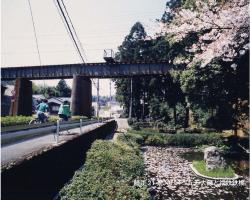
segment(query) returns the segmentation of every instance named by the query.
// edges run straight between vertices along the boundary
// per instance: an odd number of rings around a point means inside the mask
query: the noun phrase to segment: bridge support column
[[[84,116],[91,117],[92,113],[92,87],[90,78],[78,75],[74,75],[73,77],[73,81],[71,99],[71,105],[72,115],[79,115]]]
[[[31,116],[32,114],[32,83],[30,80],[22,78],[18,78],[15,82],[15,97],[13,100],[13,102],[11,102],[10,115],[18,115]]]

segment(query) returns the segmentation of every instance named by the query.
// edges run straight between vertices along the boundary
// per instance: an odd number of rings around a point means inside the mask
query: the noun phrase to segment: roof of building
[[[13,96],[12,91],[14,91],[14,85],[5,85],[6,89],[4,95],[7,96],[12,96],[12,94]]]
[[[52,102],[57,104],[61,104],[65,101],[71,102],[71,98],[69,97],[53,97],[48,99],[48,103],[52,103]]]
[[[45,96],[41,94],[35,94],[37,95],[33,95],[31,96],[35,99],[45,99]]]

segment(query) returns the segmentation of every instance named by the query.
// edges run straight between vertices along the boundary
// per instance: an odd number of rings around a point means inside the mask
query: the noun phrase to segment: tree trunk
[[[175,104],[173,108],[174,120],[174,124],[176,127],[177,123],[177,115],[176,110],[176,106]]]
[[[186,106],[185,120],[184,128],[188,128],[189,122],[189,106]]]
[[[130,80],[130,97],[129,110],[129,118],[132,118],[132,107],[133,101],[132,96],[133,92],[133,88],[132,85],[133,87],[132,77]]]

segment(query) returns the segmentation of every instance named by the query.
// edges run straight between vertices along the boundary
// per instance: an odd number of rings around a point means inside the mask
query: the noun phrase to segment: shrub
[[[106,141],[96,140],[88,152],[84,168],[76,173],[70,183],[62,188],[60,192],[60,196],[62,200],[71,199],[69,200],[88,199],[148,199],[148,196],[146,186],[141,188],[136,188],[133,184],[134,180],[143,178],[144,168],[143,159],[138,149],[135,149],[124,143],[120,142],[114,143],[110,141]]]
[[[3,127],[10,126],[21,125],[28,124],[29,122],[32,118],[31,116],[8,116],[4,117],[1,117],[1,126]]]
[[[201,133],[202,131],[202,129],[200,128],[185,128],[184,131],[186,133]]]
[[[49,122],[55,122],[60,118],[58,116],[54,115],[50,115],[49,118]]]
[[[141,130],[129,130],[129,134],[130,133],[142,136],[144,142],[149,136],[151,136],[153,134],[159,135],[160,133],[159,134],[158,130],[152,129],[146,129],[148,128]]]
[[[150,137],[149,135],[145,141],[145,144],[148,145],[163,146],[164,146],[165,142],[165,141],[164,137],[162,137],[159,135],[150,135]]]
[[[192,147],[204,145],[210,145],[221,146],[223,143],[223,141],[219,134],[215,133],[193,134],[183,134],[179,133],[181,134],[171,135],[167,135],[166,138],[167,141],[166,144],[176,146]]]
[[[131,144],[135,144],[135,143],[139,144],[143,144],[144,142],[144,138],[140,135],[138,134],[128,133],[126,134],[120,134],[117,139],[120,141],[121,141],[129,145]]]
[[[132,129],[137,130],[139,130],[143,127],[141,122],[135,122],[131,125]]]
[[[140,130],[142,128],[150,128],[152,126],[150,122],[144,121],[134,121],[131,126],[132,128],[132,129],[136,130]]]
[[[207,120],[211,117],[211,115],[207,109],[202,108],[197,105],[191,105],[191,109],[193,113],[194,123],[200,127],[206,127]]]
[[[134,119],[132,118],[130,118],[127,120],[129,125],[131,126],[134,122]]]
[[[4,127],[10,126],[23,125],[27,125],[30,121],[30,120],[34,118],[34,116],[7,116],[5,117],[1,117],[1,126]],[[49,122],[55,122],[60,118],[56,115],[50,115],[49,118]],[[83,116],[73,116],[69,119],[72,120],[88,119],[86,118],[88,117]]]
[[[142,144],[151,145],[162,146],[164,145],[175,146],[192,147],[205,145],[209,145],[222,146],[223,144],[223,140],[220,134],[218,133],[208,133],[198,134],[193,133],[191,134],[187,133],[167,134],[160,133],[147,129],[139,131],[130,131],[130,133],[136,134],[140,135],[143,139],[144,143]]]

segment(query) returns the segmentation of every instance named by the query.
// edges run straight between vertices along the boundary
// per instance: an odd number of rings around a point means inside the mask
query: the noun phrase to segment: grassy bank
[[[216,169],[209,171],[206,170],[206,165],[204,160],[200,160],[202,161],[193,161],[192,163],[194,167],[200,174],[211,177],[212,177],[229,178],[234,177],[234,170],[229,166],[225,168]]]
[[[136,188],[133,184],[135,180],[140,180],[144,179],[144,165],[142,156],[137,145],[133,143],[133,145],[127,144],[121,141],[115,143],[111,141],[106,141],[96,140],[88,152],[86,161],[84,167],[84,169],[77,171],[70,183],[63,188],[60,192],[60,196],[62,200],[95,199],[148,199],[148,195],[146,187]]]
[[[121,135],[120,134],[119,139],[123,141],[127,141],[136,142],[142,145],[163,146],[170,146],[191,147],[195,147],[205,145],[211,145],[220,146],[223,144],[223,140],[220,134],[216,133],[205,133],[201,134],[191,133],[193,134],[185,133],[169,134],[159,133],[152,130],[146,129],[144,129],[139,131],[134,130],[130,130],[127,135]]]

